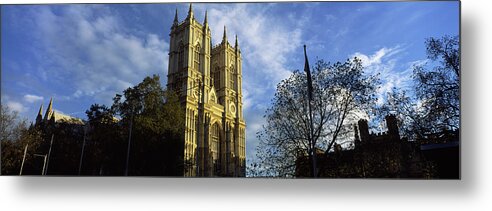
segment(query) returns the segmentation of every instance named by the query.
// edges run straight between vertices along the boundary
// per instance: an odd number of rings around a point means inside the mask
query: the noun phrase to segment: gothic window
[[[231,66],[230,69],[230,88],[233,89],[234,89],[235,85],[234,69],[235,68]]]
[[[200,63],[200,47],[198,44],[195,48],[194,55],[194,69],[198,71],[200,71],[199,67]]]
[[[219,154],[220,150],[219,145],[220,129],[218,124],[216,123],[212,126],[211,137],[211,144],[212,144],[211,148],[213,160],[215,161],[219,160]]]
[[[178,70],[182,70],[184,66],[184,49],[182,44],[180,44],[178,51]]]
[[[218,67],[217,67],[214,72],[213,78],[214,82],[214,86],[216,87],[217,90],[220,86],[220,71]]]

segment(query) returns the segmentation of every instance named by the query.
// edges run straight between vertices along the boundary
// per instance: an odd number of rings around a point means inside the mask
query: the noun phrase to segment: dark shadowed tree
[[[430,38],[425,42],[426,46],[428,59],[435,63],[440,63],[429,69],[424,65],[414,66],[414,78],[416,82],[416,96],[421,105],[423,114],[423,128],[427,129],[424,133],[440,132],[443,128],[450,129],[456,129],[459,127],[460,105],[459,99],[460,95],[460,60],[459,37],[445,36],[439,39]]]
[[[343,63],[339,62],[331,65],[321,60],[316,63],[312,71],[313,93],[312,109],[313,113],[313,140],[317,149],[311,149],[309,142],[310,127],[307,101],[306,76],[304,72],[296,71],[287,79],[281,81],[277,86],[277,90],[272,101],[272,105],[266,112],[265,118],[267,122],[258,134],[259,144],[257,148],[257,161],[252,163],[251,169],[257,171],[254,175],[261,176],[287,177],[294,176],[297,161],[300,157],[313,156],[309,153],[317,150],[317,153],[329,152],[333,147],[335,143],[345,141],[345,135],[353,129],[349,120],[354,119],[363,111],[369,108],[376,101],[375,92],[378,81],[376,77],[365,75],[360,60],[356,58]]]
[[[44,137],[44,143],[41,147],[44,154],[49,154],[49,150],[51,143],[51,139],[53,136],[53,144],[51,147],[51,152],[46,173],[48,175],[78,175],[78,167],[82,142],[84,133],[83,132],[83,124],[74,124],[73,122],[61,120],[42,129]]]
[[[126,142],[122,134],[122,129],[114,115],[114,111],[106,106],[105,105],[93,104],[86,112],[88,120],[85,130],[86,130],[86,143],[85,143],[83,160],[81,168],[81,174],[94,175],[123,175],[125,159]]]
[[[383,105],[378,109],[378,116],[383,117],[388,114],[394,114],[398,116],[399,129],[402,135],[414,140],[418,137],[424,137],[428,134],[440,133],[445,129],[457,129],[459,125],[460,108],[459,97],[460,60],[459,55],[459,37],[453,37],[445,36],[441,39],[431,38],[427,39],[425,43],[427,51],[427,56],[430,64],[414,66],[414,75],[413,73],[415,95],[408,94],[408,92],[399,88],[393,88],[391,92],[387,93],[387,99]],[[429,66],[433,66],[429,70]]]
[[[127,143],[130,127],[132,125],[131,145],[129,171],[129,175],[156,175],[179,176],[183,174],[183,167],[184,163],[183,159],[184,141],[183,133],[184,129],[184,112],[175,93],[165,91],[160,84],[159,76],[154,75],[153,77],[147,77],[139,84],[124,91],[124,95],[116,95],[112,109],[122,118],[120,123]]]
[[[27,125],[27,120],[19,118],[17,112],[11,110],[7,107],[0,105],[0,130],[1,152],[1,175],[19,175],[26,146],[28,146],[22,175],[40,174],[42,170],[40,164],[40,160],[33,155],[38,152],[43,141],[41,131],[36,128],[29,128]]]

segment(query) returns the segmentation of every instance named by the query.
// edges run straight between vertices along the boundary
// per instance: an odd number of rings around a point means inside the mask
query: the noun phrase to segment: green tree
[[[310,152],[315,151],[320,154],[327,153],[332,150],[336,142],[340,143],[347,140],[347,136],[353,129],[351,120],[356,119],[361,112],[368,109],[374,104],[376,99],[375,95],[376,87],[379,82],[375,76],[367,76],[363,71],[360,59],[354,58],[343,63],[339,62],[332,65],[321,60],[316,63],[312,71],[313,97],[312,107],[313,115],[313,140],[317,149],[311,149],[309,144],[310,136],[310,127],[307,101],[306,76],[304,72],[296,71],[287,79],[281,81],[277,86],[277,90],[272,101],[272,105],[266,112],[265,118],[267,122],[258,134],[259,144],[257,151],[258,161],[253,163],[250,168],[261,172],[255,175],[265,176],[284,177],[295,176],[296,161],[303,157],[310,156]]]
[[[40,129],[34,128],[30,129],[27,125],[27,120],[23,119],[20,119],[17,112],[11,110],[7,107],[0,105],[0,121],[1,155],[1,174],[6,175],[19,175],[26,146],[28,146],[22,175],[31,174],[39,174],[42,170],[40,164],[40,159],[34,156],[38,151],[43,141]]]
[[[132,126],[131,146],[129,175],[157,175],[178,176],[183,174],[184,128],[184,111],[181,107],[178,97],[175,93],[166,91],[161,87],[159,76],[155,75],[152,77],[147,77],[139,84],[124,91],[123,95],[116,95],[113,102],[112,110],[122,118],[120,123],[123,131],[123,136],[128,138],[131,124]]]
[[[86,112],[88,120],[85,130],[86,130],[86,142],[84,147],[84,155],[82,159],[81,174],[96,175],[123,175],[124,164],[126,155],[125,151],[126,147],[124,138],[122,135],[122,129],[114,115],[114,111],[106,106],[105,105],[93,104]]]

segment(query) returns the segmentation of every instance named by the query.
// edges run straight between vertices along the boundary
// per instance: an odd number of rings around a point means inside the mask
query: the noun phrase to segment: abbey
[[[236,38],[234,46],[228,43],[225,25],[222,42],[212,47],[211,32],[207,20],[207,12],[202,25],[194,17],[191,3],[186,20],[178,22],[177,9],[170,35],[170,44],[167,89],[178,93],[183,106],[186,110],[184,153],[185,163],[185,176],[222,176],[241,177],[245,176],[245,132],[246,124],[243,117],[242,86],[242,67],[241,52]]]

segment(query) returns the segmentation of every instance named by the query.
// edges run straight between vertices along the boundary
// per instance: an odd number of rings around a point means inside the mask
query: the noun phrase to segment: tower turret
[[[397,119],[395,115],[388,115],[384,118],[386,119],[386,123],[388,131],[389,136],[390,134],[390,139],[396,141],[400,140],[399,130],[398,127],[397,123]]]
[[[369,136],[370,138],[369,131],[367,120],[363,119],[359,120],[358,122],[360,138],[362,142],[369,141]]]

